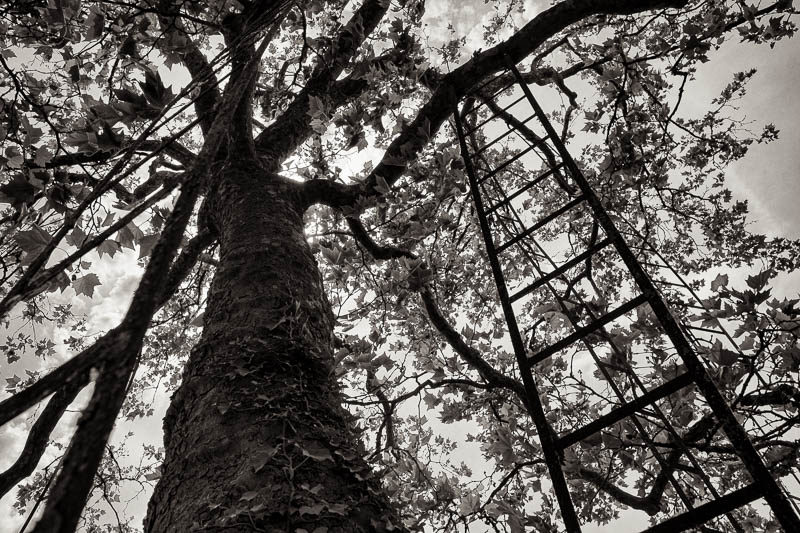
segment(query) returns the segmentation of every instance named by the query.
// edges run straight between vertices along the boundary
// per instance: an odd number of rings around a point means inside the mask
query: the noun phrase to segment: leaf
[[[33,185],[20,174],[14,174],[11,180],[1,185],[0,186],[0,203],[9,203],[16,208],[26,204],[32,203],[35,199],[36,189]]]
[[[150,105],[155,108],[162,109],[172,97],[171,91],[166,89],[157,70],[152,70],[148,69],[145,73],[145,82],[138,83],[142,89],[144,95]]]
[[[142,237],[139,241],[140,251],[138,259],[148,258],[161,235],[159,234],[155,234]]]
[[[720,352],[718,361],[720,365],[727,366],[731,365],[737,362],[739,358],[739,354],[731,350],[723,348]]]
[[[272,446],[264,445],[259,451],[259,452],[250,458],[250,465],[252,468],[254,473],[259,473],[275,454],[278,450]]]
[[[747,285],[751,288],[757,291],[763,289],[766,285],[770,278],[773,276],[774,272],[772,269],[768,269],[756,275],[748,277],[746,281]]]
[[[121,229],[117,234],[117,239],[121,247],[132,249],[135,249],[135,244],[141,240],[144,236],[143,232],[134,224],[131,222]]]
[[[329,450],[315,443],[305,443],[302,448],[302,453],[303,455],[318,461],[325,461],[323,460],[333,461],[332,457]]]
[[[340,262],[342,253],[340,249],[336,248],[331,249],[321,245],[320,250],[323,256],[329,261],[334,264],[338,264]]]
[[[109,104],[101,103],[91,107],[89,111],[98,121],[104,121],[109,125],[113,125],[120,121],[126,122],[126,123],[131,121],[136,118],[135,111],[132,116],[130,114],[123,111],[124,107],[122,106],[130,106],[130,104],[120,103]],[[96,121],[92,119],[92,123],[96,125]]]
[[[80,69],[75,59],[71,59],[65,63],[65,67],[70,77],[71,83],[78,83],[80,80]]]
[[[240,497],[240,501],[251,501],[258,496],[258,492],[256,491],[247,491]]]
[[[7,383],[6,390],[9,391],[13,391],[18,386],[21,381],[21,378],[16,375],[14,375],[14,376],[10,378],[6,378]]]
[[[480,497],[476,492],[470,491],[463,495],[462,495],[459,507],[459,511],[462,515],[466,516],[471,514],[477,510],[480,505]]]
[[[65,242],[70,245],[79,248],[86,241],[87,236],[80,226],[76,226],[70,234],[65,238]]]
[[[141,111],[149,108],[149,106],[146,98],[128,89],[114,89],[114,95],[122,102],[131,105],[136,111]]]
[[[390,193],[390,187],[384,177],[376,173],[376,184],[374,188],[378,193],[386,195]]]
[[[24,162],[24,158],[18,147],[14,146],[9,146],[5,151],[6,165],[10,168],[21,168]]]
[[[98,277],[95,273],[91,273],[76,279],[72,282],[72,286],[78,295],[85,295],[91,298],[94,292],[94,288],[101,284]]]
[[[35,154],[34,161],[35,165],[42,167],[54,157],[52,153],[46,146],[42,146],[37,149]]]
[[[26,148],[39,141],[44,132],[41,128],[35,127],[23,116],[21,119],[21,122],[26,131]]]
[[[33,255],[37,254],[49,243],[51,236],[45,231],[37,225],[34,224],[31,230],[23,231],[18,232],[14,237],[14,239],[23,251]]]
[[[48,288],[49,291],[55,291],[57,288],[62,293],[66,288],[70,286],[70,280],[68,276],[62,271],[52,280],[50,282]]]
[[[101,258],[105,253],[111,257],[113,257],[120,250],[120,246],[118,242],[108,239],[99,245],[96,249]]]
[[[105,20],[105,15],[100,9],[98,5],[93,5],[90,9],[86,24],[87,30],[86,39],[89,40],[97,39],[103,35]]]
[[[324,504],[317,504],[312,506],[303,506],[299,507],[298,512],[302,515],[310,515],[317,516],[321,514],[324,509]]]
[[[326,121],[328,119],[326,111],[326,107],[324,101],[320,98],[313,95],[308,96],[309,103],[309,107],[308,114],[313,118],[322,118]]]
[[[711,290],[717,292],[722,288],[726,287],[729,281],[728,275],[724,274],[719,274],[711,283]]]

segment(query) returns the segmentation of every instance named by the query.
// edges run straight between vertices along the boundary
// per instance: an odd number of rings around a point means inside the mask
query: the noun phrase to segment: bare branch
[[[54,394],[30,430],[24,448],[16,462],[5,471],[0,474],[0,498],[7,494],[14,486],[33,472],[44,452],[53,430],[67,408],[74,400],[80,390],[87,384],[89,380],[77,380],[68,383]]]

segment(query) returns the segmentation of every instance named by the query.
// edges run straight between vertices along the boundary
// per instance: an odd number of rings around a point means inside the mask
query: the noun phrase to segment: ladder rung
[[[476,157],[495,144],[515,131],[514,129],[510,128],[510,129],[493,140],[471,155],[472,159]],[[521,122],[521,124],[525,124],[531,120],[536,116],[534,113]]]
[[[693,326],[687,322],[686,327],[690,329],[695,330],[701,331],[718,335],[723,335],[726,333],[725,332],[721,330],[713,329],[697,326]]]
[[[668,269],[669,265],[662,264],[658,263],[653,263],[645,261],[642,261],[641,264],[645,266],[654,267],[660,269]]]
[[[617,308],[588,325],[577,329],[574,333],[528,358],[528,369],[564,348],[607,324],[639,306],[647,301],[647,296],[640,294],[640,295]]]
[[[563,274],[570,269],[581,263],[592,255],[611,243],[610,239],[606,238],[586,250],[555,270],[545,275],[523,289],[510,296],[510,300],[512,303],[524,296],[534,291],[546,283]]]
[[[483,183],[490,178],[495,175],[520,158],[534,149],[533,146],[529,146],[529,147],[521,151],[513,157],[509,159],[481,178],[478,182],[479,184]]]
[[[570,210],[584,200],[584,196],[582,194],[571,201],[525,230],[497,248],[496,253],[500,253],[506,249],[542,227],[563,214]]]
[[[491,215],[496,210],[509,203],[522,194],[559,170],[564,166],[563,162],[533,179],[533,180],[504,199],[491,207],[486,212],[487,216]]]
[[[557,444],[563,450],[631,415],[645,407],[693,383],[693,378],[690,373],[685,373],[661,385],[590,423],[558,439]]]
[[[497,117],[500,113],[493,113],[486,119],[472,128],[468,130],[464,133],[465,136],[469,135],[486,124],[487,123]],[[501,112],[505,112],[512,107],[525,98],[524,94],[507,106],[501,109]]]
[[[513,81],[510,84],[503,86],[489,96],[479,96],[483,101],[476,106],[474,106],[467,114],[475,113],[481,106],[486,105],[485,100],[493,100],[497,95],[514,86],[517,82]],[[479,92],[485,88],[490,84],[502,78],[506,71],[502,71],[482,84],[477,88],[470,91],[473,95]]]
[[[696,527],[708,521],[752,502],[763,495],[755,483],[751,484],[711,501],[645,530],[641,533],[672,533]]]

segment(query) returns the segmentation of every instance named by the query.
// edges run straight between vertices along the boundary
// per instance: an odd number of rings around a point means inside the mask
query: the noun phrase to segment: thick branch
[[[352,61],[365,39],[373,32],[387,12],[390,3],[382,0],[366,0],[356,11],[337,37],[331,51],[331,59],[329,63],[319,62],[315,67],[311,77],[305,86],[279,118],[258,135],[255,142],[257,151],[267,160],[270,166],[269,170],[276,170],[280,163],[313,133],[310,123],[312,118],[308,115],[310,96],[319,97],[334,110],[358,95],[367,87],[366,82],[352,76],[336,81],[347,65]]]
[[[72,532],[77,524],[90,492],[95,473],[99,466],[105,446],[127,392],[127,384],[134,370],[145,332],[167,286],[167,277],[172,263],[194,210],[194,206],[228,130],[228,123],[220,118],[235,112],[247,88],[240,85],[228,85],[217,116],[207,136],[206,141],[188,180],[183,184],[181,193],[153,251],[149,262],[122,323],[116,330],[114,341],[121,346],[115,358],[106,358],[98,368],[99,374],[91,400],[81,417],[58,476],[50,493],[45,511],[35,529],[35,533]],[[248,64],[246,69],[255,68]]]
[[[622,15],[663,8],[685,6],[689,0],[643,0],[635,1],[613,0],[573,0],[561,2],[541,13],[507,40],[477,55],[460,67],[441,78],[440,83],[427,103],[420,109],[415,118],[391,144],[382,160],[364,182],[350,186],[349,190],[338,195],[340,202],[349,196],[349,201],[338,205],[352,205],[359,196],[376,196],[377,176],[381,176],[389,185],[394,184],[401,176],[409,162],[413,161],[455,109],[456,103],[470,92],[480,81],[504,68],[508,59],[515,63],[521,61],[546,41],[569,26],[589,16],[601,14]]]
[[[218,79],[205,57],[189,36],[179,17],[174,16],[160,15],[159,21],[168,41],[178,41],[184,44],[179,47],[175,47],[180,58],[192,77],[192,81],[200,88],[199,96],[194,100],[196,113],[200,120],[200,126],[204,135],[208,133],[214,120],[216,106],[221,96],[218,87]],[[161,0],[159,8],[161,13],[170,13],[173,2],[169,0]],[[158,44],[164,44],[160,39]]]
[[[419,292],[431,322],[457,353],[481,375],[490,385],[508,389],[516,394],[525,402],[526,395],[523,385],[519,382],[499,372],[486,362],[478,351],[469,346],[443,315],[438,307],[429,288],[423,282],[420,286]],[[370,237],[358,219],[348,217],[348,223],[356,239],[377,259],[389,259],[403,257],[416,258],[415,253],[392,246],[381,246]]]
[[[581,478],[591,483],[604,492],[619,502],[632,508],[642,510],[652,516],[660,511],[659,500],[658,496],[654,497],[652,493],[645,497],[641,497],[628,493],[610,482],[605,475],[601,473],[588,468],[581,466],[578,472]]]
[[[516,380],[499,372],[483,359],[479,351],[469,346],[441,313],[429,289],[425,287],[420,290],[420,295],[431,322],[434,326],[447,341],[453,349],[457,353],[469,364],[478,371],[481,376],[488,382],[493,385],[511,390],[525,403],[526,395],[523,385]]]
[[[360,220],[355,217],[347,217],[347,223],[357,241],[364,246],[367,250],[375,259],[382,260],[404,257],[412,259],[416,259],[416,255],[412,252],[395,246],[387,245],[380,245],[373,240],[369,235]]]

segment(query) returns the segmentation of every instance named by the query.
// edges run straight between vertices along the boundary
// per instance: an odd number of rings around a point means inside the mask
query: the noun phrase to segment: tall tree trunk
[[[301,528],[311,532],[324,525],[328,532],[390,531],[400,525],[365,461],[349,415],[341,406],[341,396],[333,373],[332,354],[333,317],[318,270],[303,233],[303,204],[296,184],[264,170],[254,160],[228,162],[209,198],[210,223],[220,237],[220,263],[210,290],[202,339],[192,352],[164,422],[166,454],[161,477],[151,501],[145,523],[148,533],[202,530],[293,532]]]

